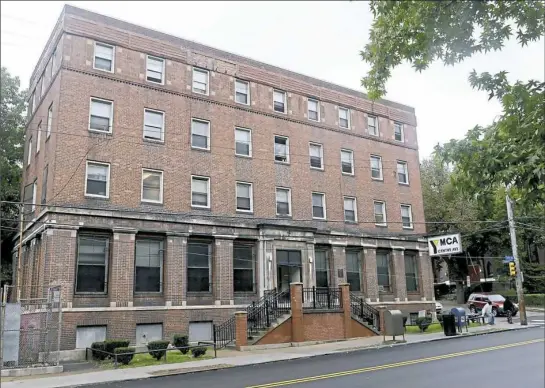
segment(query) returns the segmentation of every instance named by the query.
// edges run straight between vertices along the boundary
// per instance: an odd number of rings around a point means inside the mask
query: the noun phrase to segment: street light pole
[[[527,326],[527,319],[525,306],[523,289],[522,270],[519,259],[518,254],[516,235],[515,225],[513,215],[513,204],[509,196],[510,195],[506,195],[506,201],[508,218],[511,242],[512,249],[512,253],[514,260],[516,271],[516,288],[519,307],[520,321],[520,325]]]

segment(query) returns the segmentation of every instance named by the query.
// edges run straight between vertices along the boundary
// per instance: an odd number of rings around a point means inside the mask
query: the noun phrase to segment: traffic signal
[[[512,276],[516,276],[516,267],[514,262],[509,262],[509,275]]]

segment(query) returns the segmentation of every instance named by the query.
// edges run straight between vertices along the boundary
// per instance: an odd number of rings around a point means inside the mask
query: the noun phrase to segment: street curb
[[[99,384],[111,384],[120,383],[128,381],[139,381],[174,376],[188,374],[200,373],[228,369],[241,368],[259,365],[263,365],[294,360],[307,359],[326,356],[334,354],[351,353],[359,351],[370,351],[393,347],[415,345],[432,342],[457,339],[512,331],[516,331],[537,328],[543,328],[543,325],[530,326],[499,329],[490,331],[471,333],[447,337],[443,337],[414,342],[406,342],[383,345],[346,349],[320,354],[303,356],[289,359],[285,359],[275,360],[243,365],[234,365],[219,367],[212,366],[206,369],[198,370],[181,371],[176,373],[157,375],[152,375],[145,377],[132,379],[107,381],[98,383],[89,383],[67,386],[64,388],[72,388],[87,387]]]

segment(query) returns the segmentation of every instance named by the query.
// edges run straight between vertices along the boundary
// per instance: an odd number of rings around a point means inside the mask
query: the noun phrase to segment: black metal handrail
[[[377,310],[363,300],[363,298],[357,296],[351,293],[350,296],[351,313],[353,317],[366,324],[374,328],[380,333],[380,316],[378,310]]]
[[[310,288],[303,288],[303,309],[332,310],[338,310],[343,308],[342,300],[342,293],[340,288],[320,287],[312,287]]]
[[[223,348],[235,340],[236,336],[236,320],[235,315],[224,322],[218,325],[213,325],[213,339],[217,349]]]

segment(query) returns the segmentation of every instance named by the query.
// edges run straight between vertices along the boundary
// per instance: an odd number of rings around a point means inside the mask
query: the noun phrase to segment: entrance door
[[[290,283],[295,282],[302,282],[302,268],[301,253],[300,251],[284,250],[276,250],[277,268],[277,284],[279,291],[289,290]]]

